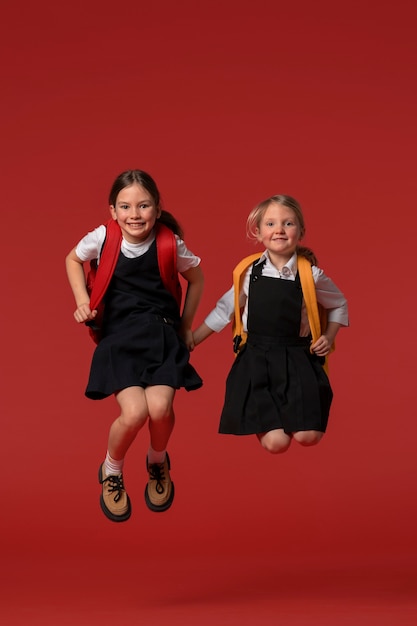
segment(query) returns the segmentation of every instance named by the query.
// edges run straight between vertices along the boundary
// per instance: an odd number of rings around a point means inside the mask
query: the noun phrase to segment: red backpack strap
[[[157,253],[159,269],[162,280],[165,287],[174,297],[179,307],[181,307],[182,291],[178,276],[177,263],[177,245],[175,236],[172,230],[163,224],[158,222],[156,229],[156,237]]]
[[[90,311],[97,309],[104,296],[114,271],[117,261],[119,255],[122,237],[121,229],[115,220],[111,219],[106,224],[106,237],[101,251],[100,260],[98,265],[92,290],[90,296]]]

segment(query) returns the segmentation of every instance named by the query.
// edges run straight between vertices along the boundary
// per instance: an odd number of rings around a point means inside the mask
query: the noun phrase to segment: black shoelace
[[[156,485],[155,490],[156,488],[157,493],[161,495],[165,490],[164,486],[162,482],[165,480],[164,471],[164,464],[159,464],[155,463],[150,465],[148,469],[150,478],[152,480],[156,480]]]
[[[107,487],[108,487],[109,494],[116,492],[114,498],[114,502],[118,502],[124,489],[123,478],[121,474],[119,475],[111,475],[106,478],[102,481],[108,483]]]

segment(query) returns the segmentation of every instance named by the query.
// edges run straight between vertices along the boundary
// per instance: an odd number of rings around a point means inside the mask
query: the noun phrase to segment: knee
[[[312,430],[310,431],[300,431],[293,433],[294,439],[300,444],[304,446],[312,446],[318,444],[322,438],[324,433],[317,431]]]
[[[135,431],[139,429],[143,426],[147,419],[147,414],[143,411],[133,407],[131,408],[123,410],[119,418],[120,424],[126,429],[133,431]]]
[[[159,402],[153,402],[149,412],[149,416],[152,421],[156,421],[161,422],[167,420],[173,419],[172,403],[161,401]]]
[[[269,432],[262,435],[258,437],[261,444],[264,449],[268,452],[272,454],[279,454],[285,452],[289,447],[291,443],[291,437],[284,433],[278,434]]]

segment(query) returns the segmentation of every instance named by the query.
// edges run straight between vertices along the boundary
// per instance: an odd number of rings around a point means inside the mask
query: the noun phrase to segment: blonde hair
[[[279,194],[270,197],[260,202],[250,213],[247,219],[246,228],[246,234],[249,239],[257,240],[257,230],[259,229],[260,223],[266,211],[271,203],[279,204],[292,210],[297,220],[300,231],[300,239],[304,237],[306,231],[304,219],[300,203],[294,198],[288,195]],[[304,256],[313,265],[317,265],[317,258],[312,250],[304,246],[297,245],[296,250],[297,254]]]

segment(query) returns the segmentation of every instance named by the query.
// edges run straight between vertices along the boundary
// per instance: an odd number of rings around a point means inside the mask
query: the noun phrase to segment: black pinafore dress
[[[294,281],[261,276],[263,263],[253,265],[249,286],[247,342],[236,358],[227,379],[225,399],[220,421],[219,433],[240,435],[262,433],[275,429],[282,429],[287,433],[305,430],[314,430],[325,432],[333,395],[328,378],[316,356],[311,354],[309,349],[311,337],[299,337],[303,297],[299,274]]]
[[[89,379],[85,394],[90,399],[101,399],[130,386],[166,385],[177,389],[183,386],[188,391],[202,387],[202,380],[196,371],[189,362],[189,351],[177,332],[180,321],[180,312],[174,297],[164,287],[159,271],[156,244],[155,240],[146,253],[136,258],[127,258],[120,252],[114,273],[105,296],[103,327],[103,335],[93,355]]]

